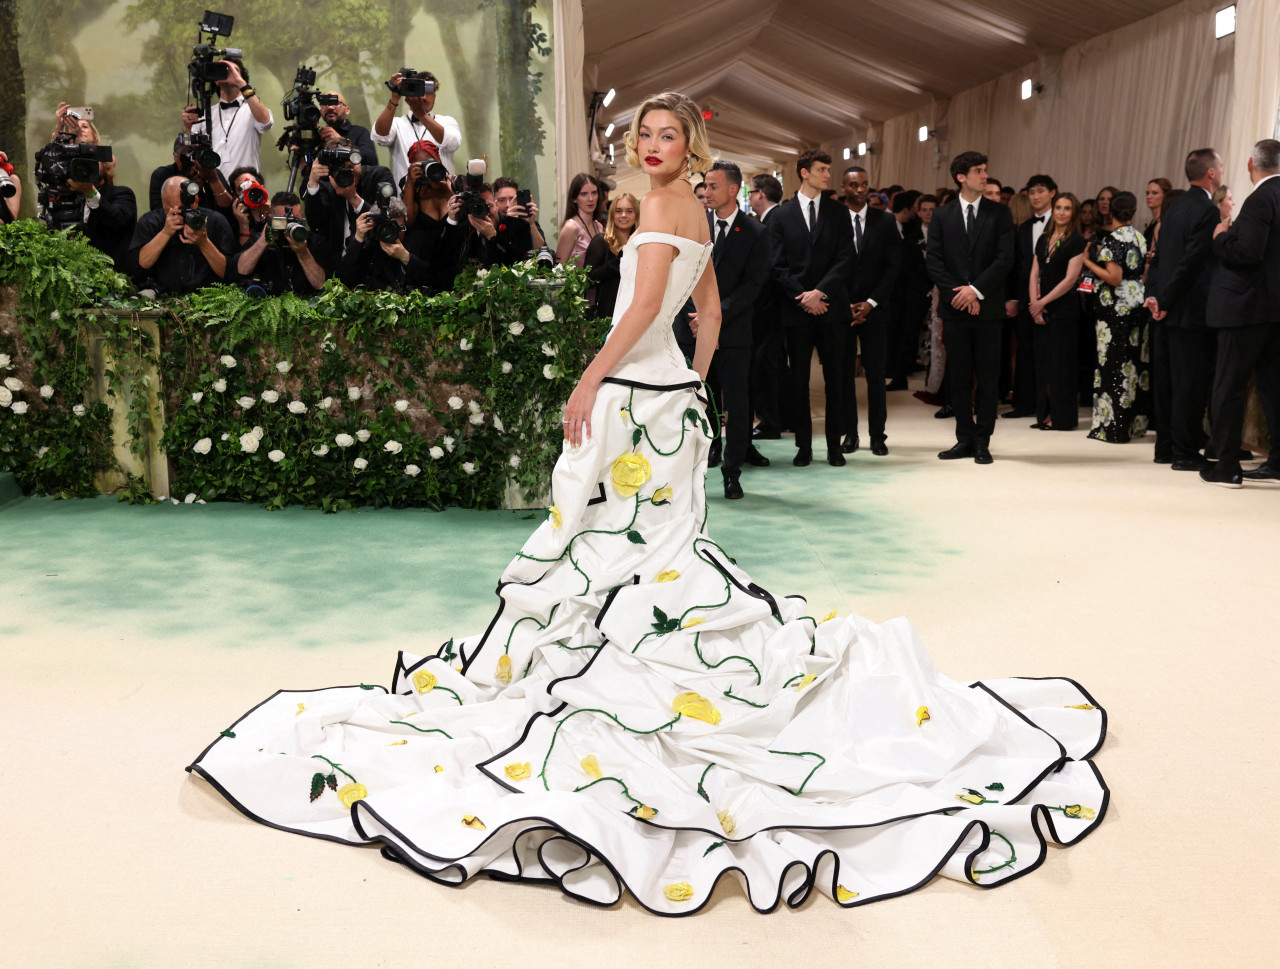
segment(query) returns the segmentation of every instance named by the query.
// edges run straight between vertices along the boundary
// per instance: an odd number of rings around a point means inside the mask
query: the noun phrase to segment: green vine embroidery
[[[392,720],[388,723],[405,725],[416,731],[424,733],[439,733],[449,739],[453,739],[451,735],[442,729],[436,728],[422,728],[415,725],[404,720]]]
[[[999,801],[987,798],[979,791],[970,788],[966,788],[967,793],[955,795],[955,798],[975,806],[988,803],[1000,803]]]
[[[1017,859],[1016,852],[1012,843],[1009,839],[1002,834],[994,830],[991,830],[991,835],[1001,840],[1008,846],[1010,854],[1009,858],[1002,863],[989,868],[973,871],[975,878],[980,875],[989,874],[1007,868],[1012,868]]]
[[[622,790],[623,795],[632,803],[633,807],[629,809],[628,813],[639,818],[647,819],[655,816],[659,813],[657,809],[648,806],[633,796],[623,781],[613,776],[605,776],[591,781],[574,789],[574,793],[582,792],[597,784],[609,781],[616,783]]]
[[[630,389],[627,407],[624,410],[635,429],[632,436],[633,448],[638,446],[643,436],[655,453],[663,457],[674,455],[684,444],[688,426],[698,427],[700,422],[704,433],[707,438],[711,437],[710,427],[705,419],[693,408],[688,408],[684,413],[681,423],[681,438],[675,448],[669,451],[662,450],[653,440],[646,424],[636,420],[634,413],[634,403],[635,387]]]
[[[712,767],[717,765],[713,762],[706,765],[701,775],[696,789],[698,794],[705,801],[709,802],[710,798],[705,789],[704,784],[707,775]]]
[[[330,773],[318,772],[313,775],[310,785],[310,801],[314,802],[328,789],[335,792],[344,807],[350,808],[356,801],[366,798],[368,793],[364,786],[357,782],[355,778],[338,764],[321,755],[312,755],[312,759],[320,759],[331,767]],[[338,787],[336,773],[342,773],[350,783]]]
[[[722,692],[724,696],[746,704],[759,709],[767,708],[770,705],[767,703],[757,703],[745,698],[732,693],[732,687]]]
[[[820,762],[812,769],[798,788],[794,790],[781,785],[782,789],[787,791],[792,794],[797,796],[801,795],[809,781],[819,768],[825,765],[826,760],[823,756],[814,752],[794,752],[775,750],[771,750],[768,752],[775,754],[799,757],[817,757]]]
[[[551,790],[546,775],[547,770],[554,746],[559,733],[564,724],[574,717],[586,713],[596,713],[604,716],[612,720],[625,731],[639,735],[650,735],[672,726],[682,718],[678,712],[673,719],[650,730],[640,730],[627,726],[615,715],[604,710],[592,708],[583,708],[569,714],[558,722],[548,746],[547,753],[538,776],[542,780],[545,790]]]

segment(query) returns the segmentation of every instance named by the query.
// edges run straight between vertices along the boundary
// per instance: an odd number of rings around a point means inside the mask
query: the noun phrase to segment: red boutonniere
[[[733,230],[735,233],[740,231],[741,226],[734,226]]]
[[[506,231],[508,227],[504,224],[499,224],[498,229],[499,232]]]

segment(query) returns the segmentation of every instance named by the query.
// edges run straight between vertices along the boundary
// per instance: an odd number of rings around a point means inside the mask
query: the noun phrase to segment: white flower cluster
[[[276,403],[279,399],[279,394],[274,390],[269,389],[262,391],[261,398],[265,403],[272,404]]]
[[[543,304],[537,309],[536,316],[539,322],[546,323],[551,322],[555,320],[555,315],[551,306],[547,304]]]
[[[8,354],[0,353],[0,370],[6,369],[10,369],[12,364],[10,356]]]

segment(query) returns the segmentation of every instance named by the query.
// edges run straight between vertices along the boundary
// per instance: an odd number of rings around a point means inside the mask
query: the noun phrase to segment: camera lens
[[[343,168],[337,171],[332,175],[334,183],[337,187],[344,188],[351,187],[354,183],[355,176],[352,170]]]
[[[200,230],[204,228],[206,223],[206,217],[204,213],[197,210],[188,210],[184,212],[184,224],[194,230]]]

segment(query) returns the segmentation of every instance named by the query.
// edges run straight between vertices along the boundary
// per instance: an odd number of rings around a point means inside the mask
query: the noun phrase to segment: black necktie
[[[713,246],[714,251],[719,251],[724,240],[728,224],[726,220],[720,219],[716,222],[718,230],[717,235]]]
[[[814,200],[810,199],[808,204],[809,206],[809,227],[811,234],[816,227],[816,209]]]
[[[855,250],[860,255],[863,245],[862,216],[860,212],[854,216],[855,239]]]
[[[971,237],[974,231],[975,219],[975,205],[971,204],[966,207],[966,232]]]

